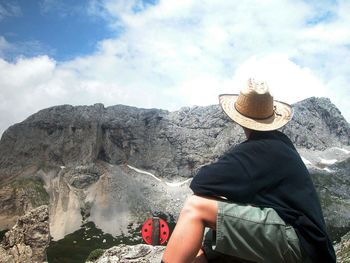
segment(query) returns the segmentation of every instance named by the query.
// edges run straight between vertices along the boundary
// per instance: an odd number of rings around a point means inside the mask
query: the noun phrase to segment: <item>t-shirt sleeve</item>
[[[227,153],[215,163],[202,167],[192,181],[190,187],[195,194],[199,195],[217,197],[224,197],[231,201],[236,202],[247,203],[251,201],[254,195],[252,181],[247,171],[242,164],[242,159],[244,157],[240,155],[239,151],[231,151]]]

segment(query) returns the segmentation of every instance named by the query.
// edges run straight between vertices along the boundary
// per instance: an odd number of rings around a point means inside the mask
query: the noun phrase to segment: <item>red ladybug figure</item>
[[[162,219],[157,217],[153,217],[146,220],[142,227],[141,233],[142,237],[145,242],[146,243],[150,245],[161,245],[165,243],[168,240],[169,236],[169,227],[166,221]]]

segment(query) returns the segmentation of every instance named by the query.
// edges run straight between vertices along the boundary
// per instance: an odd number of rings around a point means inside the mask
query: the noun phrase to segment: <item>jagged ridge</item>
[[[96,104],[92,106],[79,106],[75,107],[68,105],[58,106],[42,110],[28,118],[24,121],[11,127],[4,133],[0,142],[0,179],[21,173],[24,167],[65,166],[92,163],[99,159],[114,164],[129,163],[135,166],[152,170],[163,176],[168,177],[179,175],[190,176],[195,173],[196,168],[216,158],[231,145],[242,141],[244,137],[239,127],[228,119],[217,105],[203,107],[183,108],[179,111],[171,112],[155,109],[142,109],[120,105],[105,108],[102,104]],[[321,150],[333,146],[350,145],[350,127],[337,108],[326,98],[313,98],[294,104],[295,115],[293,119],[283,130],[298,147]]]

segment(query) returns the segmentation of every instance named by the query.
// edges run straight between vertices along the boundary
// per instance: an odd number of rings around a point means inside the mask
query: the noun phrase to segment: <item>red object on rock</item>
[[[152,245],[159,245],[163,244],[168,240],[169,236],[169,227],[166,221],[162,219],[157,217],[153,217],[146,220],[142,227],[141,233],[143,239],[147,244]]]

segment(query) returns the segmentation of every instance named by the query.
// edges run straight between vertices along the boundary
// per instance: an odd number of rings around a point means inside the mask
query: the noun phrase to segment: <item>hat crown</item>
[[[241,91],[239,95],[235,104],[236,110],[241,114],[247,117],[255,119],[265,119],[271,117],[274,113],[273,98],[270,93],[266,81],[257,82],[253,79],[249,79],[246,88]]]
[[[245,88],[238,94],[223,94],[219,95],[219,101],[223,110],[228,116],[230,118],[241,126],[254,130],[263,131],[269,131],[278,129],[282,127],[290,121],[293,115],[293,109],[289,104],[274,100],[268,89],[266,82],[257,82],[253,79],[249,79]]]

